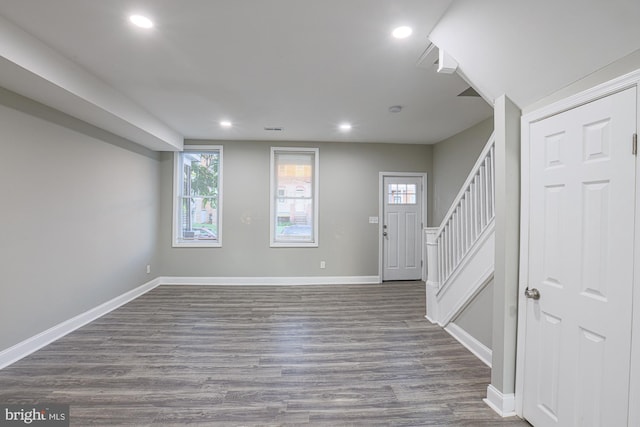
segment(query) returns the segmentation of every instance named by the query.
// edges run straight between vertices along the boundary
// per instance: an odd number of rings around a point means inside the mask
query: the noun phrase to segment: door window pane
[[[389,184],[387,190],[388,200],[388,204],[416,204],[416,196],[417,186],[414,184]]]

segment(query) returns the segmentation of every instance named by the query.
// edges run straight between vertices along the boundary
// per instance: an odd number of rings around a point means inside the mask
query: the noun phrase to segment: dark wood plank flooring
[[[161,286],[24,359],[0,371],[0,403],[63,403],[71,405],[71,425],[302,425],[529,426],[517,418],[502,419],[483,403],[491,371],[444,331],[424,319],[424,283],[417,282],[376,285],[251,287]]]

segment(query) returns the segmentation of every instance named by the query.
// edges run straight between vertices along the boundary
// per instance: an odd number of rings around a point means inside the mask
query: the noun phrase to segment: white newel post
[[[436,295],[439,287],[438,264],[438,256],[437,235],[439,228],[437,227],[425,228],[427,251],[427,271],[426,294],[426,318],[433,323],[437,323],[438,317]]]

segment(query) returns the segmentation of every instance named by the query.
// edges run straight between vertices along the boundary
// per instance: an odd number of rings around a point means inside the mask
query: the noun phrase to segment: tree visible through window
[[[175,167],[176,172],[175,195],[176,206],[174,210],[174,246],[220,246],[220,225],[222,165],[222,147],[186,147],[184,151],[176,154]]]

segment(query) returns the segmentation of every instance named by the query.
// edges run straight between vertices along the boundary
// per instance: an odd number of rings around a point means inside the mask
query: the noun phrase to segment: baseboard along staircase
[[[426,318],[444,328],[456,317],[493,278],[495,255],[495,239],[494,226],[495,208],[494,204],[495,194],[495,141],[493,133],[439,227],[425,228],[427,249]]]

